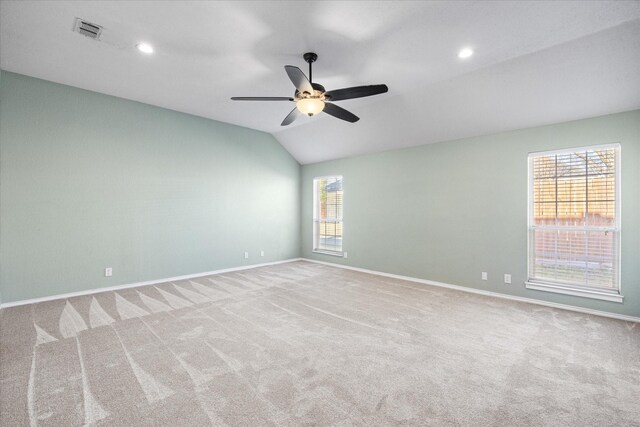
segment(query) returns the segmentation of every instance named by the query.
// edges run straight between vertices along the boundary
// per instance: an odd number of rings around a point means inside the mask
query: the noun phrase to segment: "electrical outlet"
[[[260,253],[260,256],[263,257],[264,257],[264,251],[263,249]]]
[[[509,284],[511,284],[511,274],[505,274],[504,277],[504,283]]]
[[[111,277],[112,275],[112,268],[110,267],[108,267],[104,269],[104,273],[105,277]]]
[[[247,259],[249,258],[249,254],[248,252],[244,252],[244,258]]]
[[[488,276],[487,272],[482,272],[482,276],[481,276],[483,281],[487,281],[488,280]]]
[[[348,254],[345,250],[345,252],[343,252],[343,258],[348,258]]]

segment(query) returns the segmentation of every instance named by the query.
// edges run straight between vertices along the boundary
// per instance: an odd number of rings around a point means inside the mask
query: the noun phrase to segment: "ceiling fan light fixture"
[[[325,106],[325,102],[318,98],[303,98],[296,101],[296,107],[300,112],[309,116],[312,116],[320,112],[322,112]]]

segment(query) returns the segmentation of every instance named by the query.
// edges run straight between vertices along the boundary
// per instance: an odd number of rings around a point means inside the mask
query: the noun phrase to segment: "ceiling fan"
[[[326,101],[338,101],[375,95],[385,93],[389,90],[385,84],[352,87],[328,91],[320,84],[312,82],[312,63],[316,61],[318,56],[311,51],[303,55],[304,60],[309,64],[309,78],[297,67],[290,65],[284,67],[296,89],[293,97],[232,97],[231,99],[237,101],[292,101],[296,103],[296,107],[287,115],[280,126],[289,125],[301,115],[305,114],[309,116],[324,112],[337,118],[353,123],[359,120],[357,116],[343,108]]]

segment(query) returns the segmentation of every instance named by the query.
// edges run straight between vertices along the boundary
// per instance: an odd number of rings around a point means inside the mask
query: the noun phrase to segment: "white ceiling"
[[[397,2],[318,2],[20,1],[1,1],[0,6],[0,68],[19,73],[269,132],[302,164],[575,119],[640,108],[640,1]],[[294,89],[282,66],[292,64],[306,70],[301,54],[313,50],[320,56],[314,67],[314,80],[331,89],[367,84],[387,83],[390,92],[376,97],[337,102],[362,118],[354,125],[323,114],[312,118],[302,117],[287,129],[279,126],[294,104],[286,102],[232,102],[230,96],[291,96]],[[104,26],[100,43],[71,31],[76,16]],[[151,56],[142,55],[133,45],[142,40],[152,43],[157,51]],[[457,51],[464,46],[474,47],[475,55],[467,60],[457,59]]]

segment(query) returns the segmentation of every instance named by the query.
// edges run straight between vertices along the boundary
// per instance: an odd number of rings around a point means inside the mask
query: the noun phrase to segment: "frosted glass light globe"
[[[325,104],[322,100],[315,98],[304,98],[297,101],[296,104],[297,109],[304,114],[312,116],[324,110]]]

